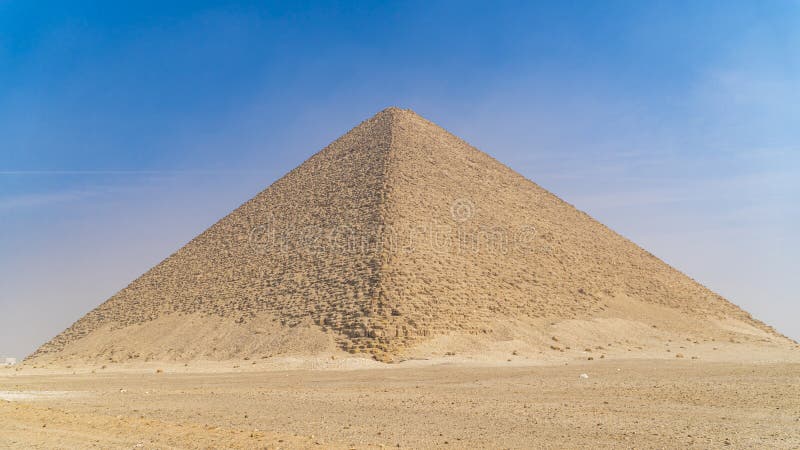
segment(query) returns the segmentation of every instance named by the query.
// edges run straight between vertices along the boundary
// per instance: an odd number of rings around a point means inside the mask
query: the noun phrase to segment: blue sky
[[[0,1],[0,319],[0,354],[24,356],[218,219],[359,122],[390,104],[414,109],[567,200],[795,339],[800,339],[798,291],[800,187],[800,2],[653,2],[319,2],[306,7],[264,2],[69,2]]]

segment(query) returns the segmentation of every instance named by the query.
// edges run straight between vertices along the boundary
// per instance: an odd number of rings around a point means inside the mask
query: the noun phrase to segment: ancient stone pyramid
[[[409,110],[389,108],[363,122],[221,220],[40,348],[33,357],[54,355],[89,338],[106,350],[119,346],[134,350],[138,344],[125,343],[121,333],[102,335],[110,330],[123,330],[173,315],[201,315],[236,327],[271,316],[285,331],[302,324],[326,332],[341,349],[386,358],[430,337],[450,333],[485,334],[489,322],[511,318],[579,319],[607,313],[610,302],[621,299],[665,308],[693,318],[734,318],[771,333],[768,327],[750,318],[746,313],[580,211],[455,136]],[[172,331],[164,328],[146,338],[156,340]],[[188,343],[208,330],[189,331]]]

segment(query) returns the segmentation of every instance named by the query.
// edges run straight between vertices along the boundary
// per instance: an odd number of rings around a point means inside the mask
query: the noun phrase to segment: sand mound
[[[744,339],[790,345],[790,341],[716,294],[497,161],[411,111],[389,108],[357,126],[224,218],[39,349],[31,358],[223,359],[291,352],[313,354],[338,348],[387,360],[410,354],[447,336],[475,337],[470,342],[500,342],[519,338],[538,349],[558,346],[541,341],[546,326],[559,323],[584,324],[575,333],[588,343],[624,337],[692,334],[692,339]]]

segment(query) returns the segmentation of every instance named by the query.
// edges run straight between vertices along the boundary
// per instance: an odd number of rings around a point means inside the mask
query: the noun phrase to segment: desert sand
[[[389,365],[362,358],[265,361],[205,362],[165,365],[155,363],[124,367],[0,370],[0,448],[441,448],[797,448],[800,444],[800,360],[795,353],[794,362],[736,361],[735,352],[727,353],[726,361],[704,361],[712,356],[696,350],[699,359],[682,358],[539,361],[508,353],[508,359],[476,362],[456,355]]]

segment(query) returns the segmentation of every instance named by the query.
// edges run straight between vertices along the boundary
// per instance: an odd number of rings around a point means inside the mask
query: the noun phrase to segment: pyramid
[[[600,223],[472,146],[409,110],[389,108],[364,121],[222,219],[37,350],[30,358],[89,357],[169,359],[238,357],[263,351],[272,344],[318,351],[328,345],[389,360],[420,343],[446,335],[492,335],[494,325],[515,321],[538,323],[622,316],[680,331],[683,321],[712,334],[727,320],[766,336],[778,336],[772,329]]]

